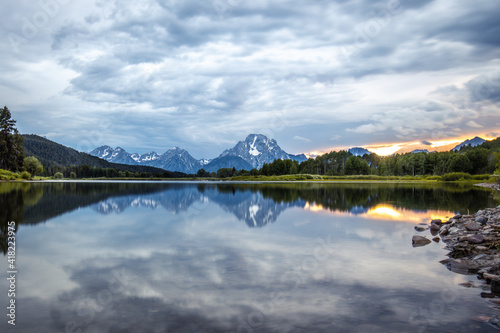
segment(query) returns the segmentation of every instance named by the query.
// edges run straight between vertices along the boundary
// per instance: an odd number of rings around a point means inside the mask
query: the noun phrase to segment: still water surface
[[[417,224],[498,205],[499,201],[489,191],[468,186],[397,184],[252,184],[55,182],[51,183],[0,183],[1,223],[0,292],[1,332],[404,332],[484,332],[497,330],[478,319],[500,314],[491,301],[480,297],[481,288],[463,288],[459,283],[478,280],[474,275],[460,275],[449,271],[438,262],[447,255],[442,243],[433,243],[425,247],[413,248],[411,242]],[[7,243],[5,238],[8,221],[16,221],[17,278],[16,285],[16,327],[7,324]],[[431,237],[427,231],[419,234]]]

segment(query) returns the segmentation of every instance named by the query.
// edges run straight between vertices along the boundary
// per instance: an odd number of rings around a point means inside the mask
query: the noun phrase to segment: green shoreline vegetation
[[[71,177],[65,177],[61,174],[51,177],[23,177],[23,173],[9,171],[0,169],[0,181],[39,181],[58,180],[65,181],[84,180],[107,181],[173,181],[233,181],[237,182],[241,181],[246,182],[292,182],[296,181],[319,182],[421,182],[432,183],[441,182],[494,183],[498,181],[499,177],[490,174],[472,175],[465,173],[449,173],[442,176],[389,176],[367,175],[335,176],[325,176],[310,174],[282,175],[274,175],[270,176],[260,175],[242,175],[231,177],[220,178],[216,177],[181,177],[177,178],[157,177],[152,176],[146,177],[100,177],[78,178],[74,175]]]

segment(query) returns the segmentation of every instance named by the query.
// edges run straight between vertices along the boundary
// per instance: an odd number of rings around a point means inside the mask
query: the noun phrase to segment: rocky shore
[[[493,189],[497,191],[500,191],[500,183],[498,182],[494,183],[482,183],[474,184],[474,186],[485,187]]]
[[[449,269],[457,273],[470,275],[477,274],[479,280],[483,281],[483,289],[491,291],[488,293],[482,293],[482,297],[500,297],[500,206],[481,210],[472,215],[456,215],[447,221],[437,220],[432,220],[429,226],[416,226],[415,229],[419,231],[429,230],[434,238],[432,240],[436,242],[442,241],[446,244],[445,248],[450,251],[447,259],[440,261]],[[431,243],[431,240],[423,236],[413,236],[412,242],[414,247],[423,246]]]

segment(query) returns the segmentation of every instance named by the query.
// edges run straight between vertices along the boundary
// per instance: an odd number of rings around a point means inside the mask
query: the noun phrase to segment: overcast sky
[[[164,151],[175,145],[186,149],[196,158],[212,158],[252,133],[261,133],[277,140],[279,145],[289,153],[328,151],[333,148],[409,142],[431,142],[479,135],[492,138],[500,135],[500,6],[498,1],[442,0],[340,0],[336,1],[236,0],[142,0],[138,1],[86,0],[5,0],[0,3],[1,20],[0,57],[0,103],[9,107],[21,133],[35,133],[82,151],[89,151],[101,145],[120,146],[131,152]]]

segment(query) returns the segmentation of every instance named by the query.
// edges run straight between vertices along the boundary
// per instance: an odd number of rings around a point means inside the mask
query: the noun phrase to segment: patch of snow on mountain
[[[259,206],[255,204],[249,207],[250,218],[253,222],[255,227],[256,225],[257,227],[256,216],[256,215],[259,210]]]
[[[135,153],[131,155],[130,155],[132,159],[136,161],[136,162],[140,162],[140,155],[136,153]]]
[[[105,158],[108,154],[109,156],[109,149],[105,149],[104,154],[103,152],[102,158]]]
[[[252,144],[250,144],[250,148],[249,153],[250,154],[254,156],[257,156],[261,154],[261,152],[256,149],[255,145],[256,139],[257,141],[257,135],[256,137],[255,135],[254,140]]]

